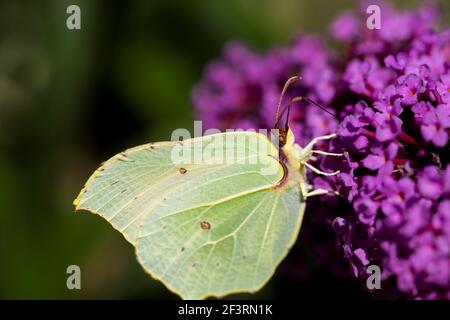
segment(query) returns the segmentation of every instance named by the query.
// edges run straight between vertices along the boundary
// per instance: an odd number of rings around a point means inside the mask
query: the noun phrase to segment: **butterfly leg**
[[[326,135],[313,138],[303,149],[303,151],[304,153],[309,155],[311,153],[314,146],[316,144],[320,141],[323,140],[328,140],[333,138],[336,137],[336,134],[329,134],[331,135]]]
[[[311,191],[306,194],[307,198],[308,197],[319,195],[328,194],[329,192],[329,191],[325,189],[319,189],[321,188],[317,189]]]
[[[314,172],[321,175],[330,176],[336,175],[340,173],[340,171],[338,170],[334,172],[328,173],[320,170],[316,168],[310,164],[305,161],[301,161],[301,165],[302,164],[313,171]]]
[[[334,156],[343,156],[343,153],[332,153],[319,150],[312,150],[312,153],[321,154],[319,155]]]
[[[340,193],[336,191],[332,191],[324,189],[319,188],[314,190],[313,190],[307,193],[306,196],[307,197],[315,196],[319,195],[330,194],[334,194],[340,196],[342,195]]]

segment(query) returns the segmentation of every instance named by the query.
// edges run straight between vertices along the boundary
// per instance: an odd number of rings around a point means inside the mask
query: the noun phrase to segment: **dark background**
[[[86,180],[99,163],[125,148],[151,141],[169,140],[172,130],[182,127],[191,129],[195,115],[190,100],[190,92],[208,61],[219,55],[222,47],[228,40],[242,40],[256,50],[263,50],[271,46],[286,44],[299,30],[326,35],[329,23],[344,9],[354,8],[356,1],[297,0],[150,1],[10,1],[0,2],[0,298],[16,299],[81,298],[176,298],[162,284],[149,278],[135,260],[133,248],[105,221],[95,215],[73,212],[72,202]],[[246,298],[369,298],[356,282],[335,277],[327,269],[318,269],[307,277],[293,278],[283,267],[259,294],[234,296]],[[80,265],[82,272],[82,289],[71,291],[66,288],[66,267],[72,264]],[[71,31],[66,28],[66,7],[74,3],[81,7],[81,30]],[[417,5],[419,1],[395,1],[402,6]],[[291,254],[287,262],[294,260]]]

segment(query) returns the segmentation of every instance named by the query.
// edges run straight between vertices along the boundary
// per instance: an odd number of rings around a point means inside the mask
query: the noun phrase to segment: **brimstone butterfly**
[[[318,140],[331,139],[334,135],[317,137],[303,148],[297,145],[286,121],[285,129],[281,129],[276,142],[262,134],[253,132],[227,132],[181,141],[151,143],[129,149],[112,157],[93,173],[74,202],[76,210],[86,210],[104,217],[115,228],[135,247],[138,261],[152,277],[161,281],[165,286],[185,299],[201,299],[210,296],[220,297],[234,292],[256,292],[269,280],[296,240],[301,224],[307,197],[328,192],[324,190],[312,190],[306,179],[306,167],[320,174],[337,174],[322,172],[307,163],[315,154],[338,155],[312,149]],[[174,161],[174,151],[180,148],[189,154],[191,162]],[[284,94],[289,84],[299,78],[293,77],[286,82],[277,108],[276,129],[280,118],[279,109]],[[201,161],[195,161],[195,154],[200,154]],[[299,100],[293,99],[287,108],[288,114],[291,103]]]

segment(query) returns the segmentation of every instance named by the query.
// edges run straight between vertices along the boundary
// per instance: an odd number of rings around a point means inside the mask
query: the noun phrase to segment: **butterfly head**
[[[279,128],[278,131],[278,144],[280,148],[283,148],[287,146],[292,146],[295,142],[295,138],[292,131],[291,130],[287,125],[285,128]]]

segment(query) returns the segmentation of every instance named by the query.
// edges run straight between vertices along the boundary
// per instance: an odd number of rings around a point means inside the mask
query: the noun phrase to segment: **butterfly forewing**
[[[118,154],[102,165],[90,178],[74,203],[77,209],[83,209],[101,215],[117,229],[123,233],[127,240],[134,244],[137,236],[141,219],[159,206],[166,205],[166,200],[176,198],[171,204],[176,209],[216,201],[239,192],[261,188],[275,183],[280,180],[283,174],[282,169],[276,160],[277,150],[263,135],[241,132],[213,135],[187,140],[183,142],[167,142],[143,145]]]

